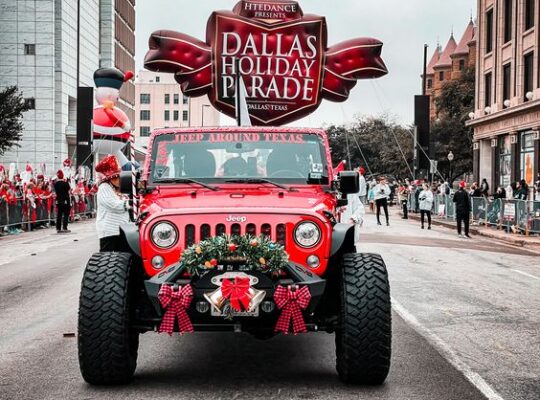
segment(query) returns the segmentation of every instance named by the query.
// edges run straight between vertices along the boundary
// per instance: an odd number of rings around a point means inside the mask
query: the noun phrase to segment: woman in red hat
[[[97,214],[96,227],[100,243],[100,252],[117,251],[122,251],[124,247],[120,237],[120,225],[126,224],[130,223],[129,212],[130,207],[128,199],[120,193],[119,189],[121,169],[117,159],[114,155],[107,155],[96,167],[96,171],[99,175],[100,181],[97,194]]]

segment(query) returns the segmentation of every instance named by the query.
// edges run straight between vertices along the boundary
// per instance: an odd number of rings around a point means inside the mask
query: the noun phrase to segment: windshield
[[[240,133],[216,132],[214,133],[173,133],[156,136],[153,146],[150,173],[150,182],[170,183],[173,179],[194,179],[207,182],[246,181],[261,179],[266,179],[274,182],[304,184],[328,184],[328,174],[322,138],[315,134],[287,133]]]

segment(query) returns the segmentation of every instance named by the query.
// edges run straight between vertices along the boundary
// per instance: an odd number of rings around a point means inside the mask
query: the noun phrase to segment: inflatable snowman
[[[100,68],[94,72],[94,80],[96,87],[95,98],[98,104],[93,111],[93,135],[94,151],[99,155],[114,153],[122,148],[129,139],[131,132],[131,124],[125,112],[116,106],[118,103],[120,89],[123,83],[133,78],[134,73],[128,70],[125,74],[115,68]]]

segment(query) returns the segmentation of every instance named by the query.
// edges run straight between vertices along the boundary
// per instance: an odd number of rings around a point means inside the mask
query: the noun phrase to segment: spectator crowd
[[[63,168],[53,175],[47,174],[44,167],[37,172],[32,165],[27,164],[24,171],[20,172],[12,165],[7,169],[0,164],[0,235],[20,233],[24,230],[31,230],[48,227],[58,214],[58,197],[55,189],[63,185],[54,185],[60,181],[66,182],[63,186],[68,197],[60,205],[61,213],[65,212],[70,221],[76,220],[83,216],[89,216],[93,211],[92,202],[97,187],[89,180],[84,170],[76,171],[69,159],[64,161]],[[57,224],[57,231],[67,231],[67,226],[63,225],[65,229],[59,229]]]

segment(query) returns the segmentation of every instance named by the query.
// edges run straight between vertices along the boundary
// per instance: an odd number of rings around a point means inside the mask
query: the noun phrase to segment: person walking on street
[[[454,194],[453,201],[455,204],[455,208],[457,225],[457,229],[459,237],[463,237],[470,238],[469,233],[469,223],[471,208],[470,196],[465,190],[466,183],[462,180],[459,184],[459,190]],[[464,230],[465,236],[462,235],[462,222],[464,226]]]
[[[377,218],[377,224],[381,226],[380,217],[381,206],[384,211],[386,219],[386,225],[389,226],[388,200],[391,192],[390,188],[387,183],[386,178],[382,176],[379,181],[379,183],[375,186],[374,191],[375,200],[377,212],[376,214]]]
[[[367,183],[365,177],[365,170],[362,166],[359,169],[359,191],[358,195],[360,200],[363,205],[367,205]]]
[[[407,183],[404,183],[400,188],[398,194],[399,200],[402,207],[402,210],[403,214],[402,219],[408,219],[408,205],[409,197],[410,193],[409,188]]]
[[[122,251],[126,249],[120,235],[120,226],[126,224],[130,224],[129,211],[130,207],[128,199],[119,192],[120,178],[121,169],[115,156],[109,155],[96,166],[96,172],[101,173],[97,196],[97,213],[96,226],[98,235],[100,242],[100,252]]]
[[[433,206],[434,198],[433,193],[430,189],[428,184],[425,183],[422,185],[423,189],[419,196],[420,206],[419,204],[421,215],[421,229],[425,228],[424,221],[425,223],[425,216],[427,216],[428,224],[428,230],[431,230],[431,211]]]
[[[69,184],[64,178],[64,174],[62,170],[58,170],[57,175],[57,179],[54,184],[54,188],[56,195],[57,216],[56,221],[56,227],[57,233],[69,233],[68,227],[68,223],[71,206],[71,195],[70,193],[71,189]]]

